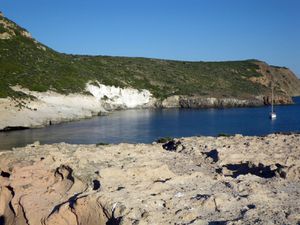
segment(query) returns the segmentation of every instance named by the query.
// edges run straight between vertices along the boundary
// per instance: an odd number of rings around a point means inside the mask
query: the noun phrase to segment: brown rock
[[[9,152],[0,152],[0,209],[0,219],[9,225],[48,225],[57,224],[62,225],[142,224],[205,224],[216,222],[231,224],[252,224],[256,223],[267,224],[295,224],[299,223],[300,205],[300,153],[298,149],[300,142],[300,134],[282,135],[276,134],[265,137],[244,137],[240,135],[229,137],[196,137],[175,139],[182,146],[171,151],[165,150],[161,144],[146,145],[142,144],[124,144],[104,146],[55,144],[51,145],[32,145]]]

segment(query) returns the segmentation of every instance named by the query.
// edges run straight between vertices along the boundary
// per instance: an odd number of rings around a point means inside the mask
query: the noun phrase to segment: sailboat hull
[[[274,113],[270,113],[269,117],[270,117],[271,120],[273,120],[277,118],[277,115]]]

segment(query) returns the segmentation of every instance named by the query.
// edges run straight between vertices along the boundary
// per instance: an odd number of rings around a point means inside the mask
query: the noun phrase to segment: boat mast
[[[273,104],[274,92],[273,94],[274,90],[273,92],[274,87],[273,86],[273,82],[272,85],[272,91],[271,104],[271,113],[273,113]]]

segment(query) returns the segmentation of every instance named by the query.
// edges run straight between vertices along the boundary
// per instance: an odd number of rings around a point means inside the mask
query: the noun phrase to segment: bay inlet
[[[232,135],[236,134],[249,135],[265,135],[277,132],[300,132],[300,96],[294,99],[295,105],[287,105],[275,106],[275,110],[278,116],[276,120],[271,121],[268,117],[270,111],[270,107],[245,108],[219,109],[142,109],[118,111],[112,113],[107,116],[100,116],[85,120],[54,125],[44,128],[5,132],[0,132],[0,150],[12,149],[14,147],[21,147],[39,140],[41,144],[47,144],[64,142],[74,144],[118,143],[150,143],[162,137],[211,136],[217,136],[221,134],[225,134]]]

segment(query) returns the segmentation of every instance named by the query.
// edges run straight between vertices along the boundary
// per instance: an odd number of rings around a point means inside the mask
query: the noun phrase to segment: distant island
[[[291,97],[300,95],[300,82],[293,72],[284,67],[272,66],[258,60],[215,62],[195,62],[140,58],[76,55],[71,55],[60,53],[46,46],[32,38],[29,32],[1,14],[0,19],[0,92],[1,118],[0,129],[10,129],[10,127],[35,127],[97,115],[110,110],[116,109],[144,107],[173,107],[194,108],[258,106],[270,104],[270,86],[274,84],[275,104],[292,104]],[[18,115],[22,114],[22,121]]]

